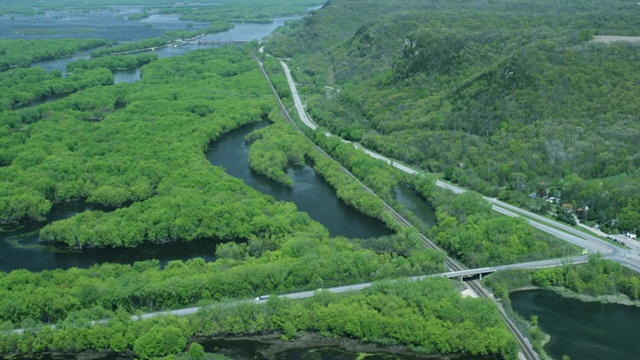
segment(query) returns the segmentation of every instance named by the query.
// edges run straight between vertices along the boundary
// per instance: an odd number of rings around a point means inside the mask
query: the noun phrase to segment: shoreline
[[[293,341],[286,341],[281,339],[281,333],[277,333],[249,335],[251,334],[222,336],[218,335],[206,336],[193,336],[187,343],[186,351],[191,343],[198,343],[204,346],[207,353],[216,353],[235,358],[228,349],[220,349],[210,342],[225,341],[229,342],[238,341],[246,341],[266,345],[265,347],[255,346],[253,351],[268,359],[277,359],[282,353],[292,350],[299,350],[336,347],[346,352],[357,354],[358,359],[367,356],[377,354],[384,356],[398,355],[407,360],[429,359],[434,360],[454,360],[462,358],[468,359],[470,355],[464,354],[425,354],[414,351],[408,345],[391,345],[387,346],[345,337],[331,338],[314,332],[302,333]],[[53,359],[67,359],[72,356],[77,360],[99,360],[106,357],[118,360],[128,360],[136,358],[132,350],[124,353],[85,351],[83,352],[45,352],[37,354],[5,354],[6,358],[16,360],[31,359],[34,355],[40,357],[45,355]],[[477,359],[490,359],[490,356],[478,356]]]
[[[575,299],[585,302],[595,302],[605,304],[617,304],[631,306],[640,307],[640,301],[631,300],[628,296],[620,293],[612,295],[599,295],[595,296],[591,295],[577,293],[569,289],[561,287],[550,287],[530,286],[526,286],[508,290],[509,294],[520,291],[537,290],[545,290],[552,291],[564,297]]]
[[[207,348],[206,342],[225,341],[252,341],[269,345],[262,349],[255,350],[268,359],[276,359],[279,354],[289,350],[313,348],[336,347],[348,352],[373,354],[400,355],[413,359],[453,360],[470,355],[463,354],[427,354],[414,351],[408,345],[391,345],[387,346],[380,344],[344,337],[336,337],[338,338],[327,337],[315,332],[306,332],[298,335],[294,341],[286,341],[281,339],[281,333],[277,333],[250,335],[206,336],[194,336],[190,341],[199,343]],[[211,348],[206,351],[211,353]],[[224,354],[224,351],[219,352]]]

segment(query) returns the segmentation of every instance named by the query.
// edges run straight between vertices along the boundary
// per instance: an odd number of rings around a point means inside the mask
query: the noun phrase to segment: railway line
[[[467,282],[468,285],[478,296],[488,298],[495,302],[498,308],[500,315],[508,328],[514,335],[520,346],[523,355],[526,360],[540,360],[539,356],[534,350],[527,338],[523,335],[512,320],[507,315],[503,307],[485,287],[477,280]],[[332,157],[310,139],[300,128],[291,117],[286,109],[262,64],[257,57],[254,48],[253,53],[253,58],[258,64],[261,71],[269,83],[276,98],[281,112],[284,118],[289,122],[309,140],[315,147],[319,151],[333,161],[335,161]],[[339,164],[343,172],[358,182],[364,189],[380,199],[382,202],[385,210],[400,224],[404,227],[413,227],[413,225],[383,200],[349,171],[340,164]],[[466,269],[458,262],[449,257],[444,250],[440,248],[423,234],[419,233],[420,238],[426,247],[439,251],[444,252],[446,256],[445,265],[449,271],[458,271]]]

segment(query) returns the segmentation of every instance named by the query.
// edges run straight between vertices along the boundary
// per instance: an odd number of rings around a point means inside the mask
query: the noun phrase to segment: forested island
[[[594,34],[637,36],[638,5],[592,1],[578,3],[499,1],[479,4],[445,1],[331,0],[299,21],[289,22],[262,43],[195,50],[180,56],[161,58],[152,53],[114,56],[115,52],[167,45],[167,37],[121,44],[99,39],[51,40],[0,40],[0,87],[0,233],[39,222],[39,242],[50,251],[76,251],[124,248],[140,250],[147,246],[205,240],[218,244],[212,261],[196,258],[172,261],[149,260],[128,264],[104,263],[85,268],[0,272],[0,355],[28,356],[45,352],[118,354],[145,359],[172,356],[187,359],[215,358],[196,343],[204,337],[274,335],[292,343],[305,333],[354,339],[421,355],[468,355],[518,359],[518,342],[502,320],[496,300],[460,296],[463,284],[440,277],[409,282],[406,277],[447,272],[447,255],[471,269],[577,255],[583,250],[530,226],[526,219],[501,215],[479,193],[454,194],[433,184],[440,177],[547,215],[555,209],[549,195],[583,209],[581,221],[596,223],[611,233],[640,230],[638,123],[635,107],[638,45],[628,42],[608,44],[593,42]],[[206,160],[207,148],[233,130],[255,123],[268,124],[247,136],[250,170],[287,187],[297,186],[288,174],[290,168],[307,166],[332,187],[340,201],[385,225],[391,234],[367,239],[331,236],[325,226],[290,204],[261,193]],[[620,295],[632,300],[640,299],[640,279],[636,273],[596,255],[583,265],[492,274],[484,283],[509,307],[509,291],[525,287],[562,288],[584,295]],[[201,21],[225,30],[232,23],[271,21],[273,17],[305,13],[316,1],[246,0],[218,5],[109,0],[94,8],[91,2],[72,2],[87,12],[136,5],[143,11],[128,20],[141,21],[154,14],[178,14],[186,21]],[[292,95],[279,60],[288,58],[308,110],[322,130],[303,133],[287,121],[272,90],[292,112]],[[435,209],[436,226],[428,227],[395,200],[395,190],[403,185]],[[432,174],[411,176],[365,154],[343,139],[351,140]],[[34,6],[0,5],[0,14],[26,16],[67,9],[71,2],[60,0]],[[37,67],[37,61],[67,57],[81,50],[91,50],[91,57],[68,63],[65,74]],[[89,203],[96,208],[49,222],[54,205],[77,202]],[[132,319],[133,315],[201,305],[202,309],[193,315]],[[376,281],[364,291],[335,294],[322,288]],[[114,72],[140,68],[139,82],[114,84]],[[300,301],[275,296],[307,289],[315,296]],[[417,226],[403,227],[385,205],[390,204]],[[537,351],[545,356],[540,331],[534,328],[530,336]],[[425,248],[421,233],[446,251]],[[54,95],[61,98],[34,107],[29,103]],[[189,29],[174,36],[194,35]]]

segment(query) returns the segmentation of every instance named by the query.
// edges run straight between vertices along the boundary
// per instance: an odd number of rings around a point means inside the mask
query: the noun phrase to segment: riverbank
[[[619,293],[614,295],[602,295],[596,296],[577,293],[566,288],[560,287],[550,287],[528,286],[517,288],[509,290],[510,294],[515,292],[535,290],[546,290],[554,292],[566,298],[579,300],[585,302],[607,304],[617,304],[631,306],[640,307],[640,301],[634,301],[627,296]]]
[[[601,299],[584,296],[585,301],[576,296],[566,297],[557,289],[546,288],[537,290],[521,291],[512,294],[510,306],[526,325],[540,353],[544,352],[554,359],[559,359],[566,355],[573,359],[595,360],[608,358],[613,359],[636,359],[640,347],[634,337],[637,324],[636,320],[640,314],[640,308],[635,306],[628,306],[617,303],[603,303]]]
[[[459,354],[433,355],[421,354],[406,346],[395,345],[387,346],[346,338],[332,338],[323,336],[317,333],[303,333],[294,341],[281,341],[281,333],[269,334],[219,337],[196,337],[191,340],[202,345],[207,353],[221,354],[233,359],[249,357],[263,359],[282,359],[285,353],[298,350],[306,353],[315,353],[319,350],[325,350],[332,349],[341,353],[341,359],[349,358],[358,359],[375,356],[377,358],[411,360],[425,359],[438,360],[484,360],[497,359],[493,357],[475,357]],[[49,360],[128,360],[135,358],[135,354],[130,351],[125,353],[101,352],[82,352],[76,353],[54,352],[40,354],[38,359]],[[32,357],[15,355],[6,357],[12,360],[26,360]],[[236,353],[242,348],[242,354]]]
[[[471,357],[459,354],[433,355],[423,354],[413,351],[410,347],[398,345],[384,346],[376,343],[366,342],[344,337],[334,338],[323,336],[317,333],[304,333],[298,336],[295,341],[282,341],[280,332],[271,334],[223,337],[202,337],[194,338],[193,341],[202,344],[208,352],[222,353],[228,356],[223,349],[213,347],[216,341],[225,341],[234,342],[249,341],[264,344],[264,347],[256,347],[255,351],[267,359],[273,359],[280,358],[280,354],[289,351],[299,349],[332,348],[338,348],[346,352],[357,354],[357,358],[362,358],[372,354],[387,355],[394,355],[399,356],[403,359],[436,359],[440,360],[469,359],[494,359],[486,357]]]

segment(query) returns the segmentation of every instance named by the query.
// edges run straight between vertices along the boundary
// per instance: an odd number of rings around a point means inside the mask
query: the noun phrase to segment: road
[[[556,267],[568,264],[577,264],[587,262],[588,256],[580,256],[571,258],[555,259],[497,266],[440,273],[409,277],[404,280],[416,281],[431,277],[444,277],[455,278],[463,276],[469,276],[482,273],[491,273],[499,271],[518,269],[531,269]],[[153,317],[170,315],[175,316],[184,316],[193,314],[207,307],[191,307],[179,309],[146,313],[139,315],[132,315],[131,319],[135,321],[143,319],[148,319]],[[357,284],[340,286],[322,289],[336,294],[348,292],[360,291],[374,285],[370,282]],[[277,295],[281,298],[294,299],[302,299],[312,297],[320,288],[312,291],[305,291]],[[258,304],[265,304],[268,300],[265,295],[251,300],[240,300],[213,306],[233,306],[241,303],[252,302]],[[92,324],[102,323],[106,323],[107,319],[106,320],[93,321]],[[12,332],[23,333],[23,329],[17,329]],[[396,280],[389,280],[392,282],[398,281]],[[51,328],[55,328],[54,324]]]
[[[540,359],[538,355],[533,349],[527,338],[523,335],[510,318],[506,314],[500,303],[496,302],[500,314],[508,328],[512,332],[519,343],[522,351],[519,356],[522,358],[535,360]],[[256,56],[254,51],[253,56],[263,74],[269,83],[280,108],[282,114],[293,126],[299,130],[298,125],[294,122],[280,98],[262,64]],[[301,103],[295,84],[285,63],[281,62],[286,74],[288,83],[294,98],[294,103],[299,105],[295,107],[300,113],[300,118],[305,119],[307,118]],[[492,294],[488,291],[477,281],[467,281],[468,289],[472,291],[478,296],[486,297],[491,299],[495,302]],[[400,224],[406,227],[412,227],[412,225],[392,208],[383,201],[386,211],[392,215]],[[459,271],[465,268],[456,261],[448,256],[446,256],[446,265],[448,269],[455,271]],[[360,184],[366,190],[377,196],[374,192],[361,182],[343,166],[339,164],[342,170]],[[427,247],[442,251],[430,240],[420,233],[420,237]],[[365,149],[371,155],[382,159],[395,166],[392,161],[379,155]],[[314,144],[317,149],[331,160],[334,161],[325,151]],[[409,168],[402,165],[398,164],[408,171],[414,171]],[[331,134],[325,133],[328,137]],[[343,138],[342,141],[346,142]]]
[[[297,91],[297,87],[296,87],[288,67],[283,61],[279,61],[284,70],[291,90],[293,94],[294,104],[296,108],[301,119],[305,125],[313,130],[317,130],[317,125],[314,124],[307,116]]]
[[[506,203],[494,198],[483,197],[491,203],[494,210],[508,216],[524,216],[531,225],[540,230],[576,245],[587,249],[593,253],[599,253],[608,259],[619,263],[624,266],[637,272],[640,272],[640,254],[639,256],[640,245],[636,242],[631,240],[625,241],[632,249],[625,249],[614,246],[602,239],[565,224],[560,223],[531,212],[527,211]],[[450,190],[457,194],[465,192],[465,189],[437,180],[436,186]]]
[[[556,222],[534,213],[519,208],[501,201],[495,198],[483,197],[492,204],[492,209],[507,216],[518,217],[525,217],[530,225],[544,232],[583,248],[587,249],[592,253],[598,253],[611,260],[617,262],[630,269],[640,272],[640,243],[629,241],[625,242],[631,246],[631,250],[623,249],[613,246],[604,240],[564,224]],[[307,126],[314,130],[318,127],[309,120],[305,112],[290,71],[285,62],[281,61],[294,99],[294,103],[300,117]],[[385,162],[404,172],[411,174],[421,174],[418,171],[380,154],[374,152],[354,143],[354,146],[372,157]],[[436,186],[449,190],[457,194],[464,193],[466,189],[437,180]]]

